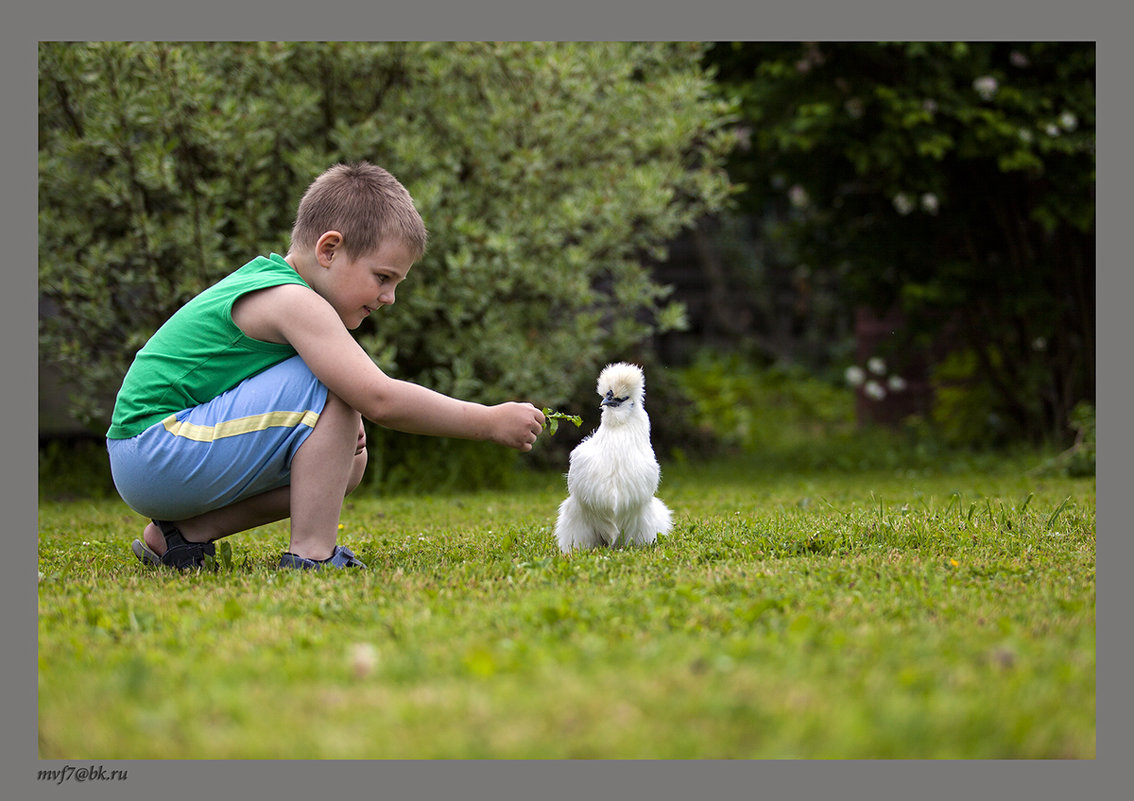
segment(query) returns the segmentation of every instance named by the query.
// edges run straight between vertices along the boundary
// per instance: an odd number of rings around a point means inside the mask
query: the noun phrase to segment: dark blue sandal
[[[290,552],[285,552],[280,558],[279,569],[299,569],[304,570],[321,569],[325,567],[344,568],[350,567],[365,568],[365,564],[358,559],[350,549],[337,544],[331,556],[324,560],[314,560],[302,557]]]
[[[167,521],[153,520],[165,539],[166,552],[160,557],[141,540],[134,540],[131,547],[138,559],[144,563],[155,567],[162,566],[171,567],[181,570],[205,567],[205,556],[215,559],[215,547],[213,543],[199,543],[187,541],[177,528]]]

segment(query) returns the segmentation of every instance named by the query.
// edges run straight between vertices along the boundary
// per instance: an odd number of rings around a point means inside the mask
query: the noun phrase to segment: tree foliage
[[[838,277],[848,299],[883,312],[899,309],[911,325],[894,350],[933,343],[955,352],[950,365],[970,364],[962,378],[979,386],[980,412],[968,429],[975,439],[998,420],[1002,435],[1065,436],[1075,403],[1094,400],[1095,53],[1093,43],[921,43],[817,43],[717,44],[708,55],[726,94],[739,98],[747,141],[729,166],[734,178],[746,184],[745,201],[754,212],[784,221],[773,229],[783,259]]]
[[[40,320],[41,357],[76,377],[73,413],[96,429],[105,428],[111,399],[134,353],[178,305],[257,254],[285,251],[296,205],[307,183],[333,162],[366,159],[389,168],[410,190],[431,233],[430,249],[400,293],[396,308],[359,336],[382,369],[448,393],[485,402],[520,397],[554,406],[565,402],[583,375],[590,382],[602,362],[682,320],[682,311],[641,265],[695,217],[721,206],[731,190],[722,160],[733,144],[728,105],[712,93],[701,44],[675,43],[41,43],[39,53],[40,292],[52,311]]]

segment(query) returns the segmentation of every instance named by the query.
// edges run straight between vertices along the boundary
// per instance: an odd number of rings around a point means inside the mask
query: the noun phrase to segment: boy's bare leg
[[[291,537],[289,551],[299,556],[316,560],[328,559],[334,551],[344,496],[360,482],[366,461],[360,414],[331,392],[313,432],[300,447],[292,461],[290,495]]]
[[[191,543],[211,541],[291,516],[291,552],[310,559],[324,559],[330,556],[335,546],[343,498],[360,484],[367,462],[361,415],[330,392],[314,429],[297,451],[291,463],[291,485],[275,489],[222,508],[183,521],[171,521]],[[159,556],[165,552],[164,536],[151,522],[144,531],[145,543]]]
[[[289,488],[285,486],[251,497],[227,507],[217,509],[189,519],[172,522],[189,542],[207,542],[258,526],[267,524],[287,517],[289,506]],[[164,537],[155,524],[151,522],[144,530],[144,539],[147,546],[159,556],[165,554],[166,546]]]

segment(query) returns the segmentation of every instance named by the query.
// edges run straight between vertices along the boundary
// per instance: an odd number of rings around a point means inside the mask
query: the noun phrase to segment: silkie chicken
[[[571,451],[567,476],[568,497],[560,504],[555,533],[561,551],[651,544],[671,529],[671,511],[655,495],[660,479],[660,469],[651,445],[649,418],[644,407],[644,374],[638,366],[626,363],[614,363],[602,370],[597,383],[597,392],[602,397],[600,427]]]

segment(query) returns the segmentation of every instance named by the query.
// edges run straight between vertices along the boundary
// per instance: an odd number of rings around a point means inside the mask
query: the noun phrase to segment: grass
[[[39,755],[65,759],[614,758],[1093,758],[1095,754],[1095,479],[1028,475],[1026,462],[1010,458],[931,469],[786,470],[744,460],[665,465],[661,495],[675,511],[675,530],[654,548],[561,556],[550,535],[563,486],[560,476],[529,476],[525,490],[446,496],[351,497],[344,511],[342,537],[371,567],[366,571],[300,575],[272,569],[287,541],[285,523],[232,537],[232,558],[215,573],[177,575],[144,570],[127,551],[144,522],[112,498],[39,503]]]

